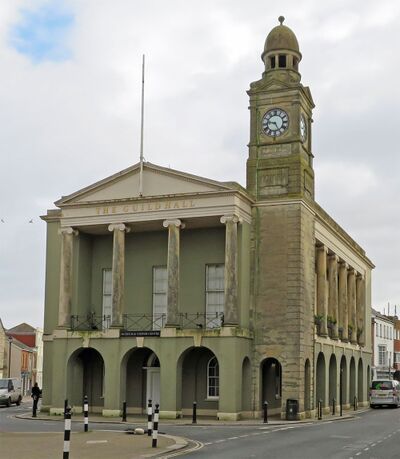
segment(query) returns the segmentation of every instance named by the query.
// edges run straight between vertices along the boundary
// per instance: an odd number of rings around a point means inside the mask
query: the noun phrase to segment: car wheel
[[[22,398],[20,395],[17,400],[16,405],[19,406],[21,404]]]
[[[370,404],[370,408],[375,409],[376,407],[374,404]]]
[[[7,407],[10,407],[11,405],[11,398],[9,397],[7,401]]]

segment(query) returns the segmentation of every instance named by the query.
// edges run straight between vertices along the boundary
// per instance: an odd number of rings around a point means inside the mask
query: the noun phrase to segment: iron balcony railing
[[[111,324],[111,316],[107,315],[97,315],[94,313],[89,313],[85,315],[71,315],[71,330],[76,331],[89,331],[104,330],[109,328]]]
[[[223,324],[223,313],[180,313],[178,316],[178,324],[181,329],[211,329],[220,328]],[[166,323],[166,314],[123,314],[123,329],[127,331],[138,331],[159,330],[165,327]]]
[[[166,320],[166,314],[123,314],[123,329],[127,331],[140,331],[159,330],[165,326]]]

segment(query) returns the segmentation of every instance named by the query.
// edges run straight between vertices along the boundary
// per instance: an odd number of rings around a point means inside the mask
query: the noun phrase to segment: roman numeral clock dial
[[[289,123],[289,118],[287,113],[283,110],[279,108],[275,108],[270,110],[265,113],[262,119],[262,129],[265,134],[271,137],[277,137],[282,135],[287,130]]]

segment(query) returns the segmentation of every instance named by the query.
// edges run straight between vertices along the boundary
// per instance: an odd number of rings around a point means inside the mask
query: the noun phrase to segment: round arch
[[[341,397],[342,403],[344,405],[348,404],[347,397],[347,365],[346,358],[344,355],[341,357],[340,366],[340,372],[339,393]]]
[[[139,348],[135,347],[126,352],[121,361],[120,372],[121,370],[121,385],[120,389],[121,399],[126,401],[128,413],[137,414],[146,414],[147,402],[151,398],[154,407],[156,403],[160,404],[160,387],[161,383],[160,378],[160,361],[157,355],[152,349],[147,347]]]
[[[101,412],[104,405],[104,360],[98,349],[90,348],[80,348],[74,351],[70,356],[67,363],[67,390],[66,397],[71,405],[81,407],[83,402],[83,397],[87,395],[89,403],[89,408],[91,412]]]
[[[252,409],[251,398],[252,400],[251,376],[251,363],[249,357],[244,357],[242,364],[242,412],[249,413]]]
[[[310,360],[306,358],[304,369],[304,411],[309,412],[311,409],[311,367]]]
[[[177,381],[181,386],[181,390],[177,390],[177,409],[181,410],[184,416],[192,413],[193,402],[197,401],[197,413],[199,416],[203,415],[216,416],[219,406],[220,387],[219,384],[219,362],[218,357],[213,351],[206,347],[203,346],[199,347],[191,347],[182,352],[177,361]]]
[[[261,404],[260,408],[261,410],[265,400],[268,404],[268,408],[272,414],[276,413],[280,413],[281,409],[282,378],[282,367],[279,361],[274,358],[265,358],[260,364],[261,385],[260,383],[261,395],[260,400]]]
[[[350,361],[349,370],[350,374],[348,375],[350,376],[349,381],[349,403],[352,404],[354,403],[354,399],[356,395],[356,372],[355,361],[354,357],[351,357]]]
[[[330,358],[329,365],[329,404],[333,403],[333,399],[335,399],[335,404],[338,402],[337,397],[337,360],[335,354],[332,354]]]
[[[365,400],[364,382],[363,373],[363,363],[362,358],[360,358],[358,364],[358,380],[357,397],[359,402],[364,402]]]
[[[321,351],[317,356],[316,373],[316,407],[321,399],[322,403],[322,407],[326,406],[326,401],[325,392],[326,384],[325,359],[324,355]]]

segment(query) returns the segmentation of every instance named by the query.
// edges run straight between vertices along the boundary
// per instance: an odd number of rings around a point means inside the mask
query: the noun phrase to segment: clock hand
[[[274,124],[277,129],[278,129],[278,127],[276,123],[277,122],[273,122],[271,120],[269,124],[271,124],[269,125]]]

